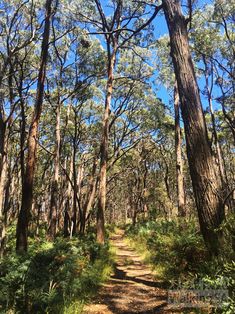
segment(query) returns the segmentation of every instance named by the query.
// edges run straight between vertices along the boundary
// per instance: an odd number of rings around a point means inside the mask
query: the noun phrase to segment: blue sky
[[[153,22],[154,27],[154,31],[155,37],[156,39],[164,35],[168,34],[168,30],[166,22],[164,16],[162,12],[159,12],[158,16],[157,16]],[[171,97],[166,89],[163,85],[159,86],[156,86],[157,90],[157,96],[162,99],[163,102],[168,105],[171,99]],[[213,3],[212,2],[211,0],[196,0],[195,5],[198,8],[203,8],[205,5]],[[108,1],[102,0],[100,0],[106,15],[109,15],[113,13],[112,10],[107,7],[107,5]],[[204,108],[207,107],[207,101],[203,95],[201,95],[202,102]],[[202,89],[204,88],[204,84],[202,79],[200,80],[199,78],[198,83],[200,88]],[[184,3],[186,1],[182,1],[184,5]]]
[[[159,14],[155,19],[153,23],[154,27],[154,29],[155,37],[158,38],[164,35],[168,34],[168,30],[165,18],[164,18],[163,14]],[[160,85],[157,93],[158,97],[162,99],[165,104],[169,105],[171,98],[166,88],[162,85],[161,87]],[[210,0],[197,0],[195,4],[197,8],[202,8],[206,5],[210,4],[213,2]],[[207,99],[202,95],[201,94],[201,98],[204,109],[208,106],[207,101]],[[202,79],[198,79],[199,88],[202,89],[204,88],[204,80]],[[214,93],[218,92],[215,87]],[[218,106],[215,103],[215,110]]]

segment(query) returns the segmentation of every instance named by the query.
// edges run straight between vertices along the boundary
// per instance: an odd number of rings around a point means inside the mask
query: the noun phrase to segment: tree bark
[[[94,202],[96,192],[97,182],[96,174],[97,162],[97,158],[94,158],[93,167],[88,189],[86,201],[82,213],[80,228],[80,233],[83,234],[85,233],[85,229],[86,223],[87,213],[89,213],[92,206]]]
[[[36,99],[35,104],[35,108],[32,121],[30,127],[28,137],[28,143],[27,145],[28,151],[25,174],[22,189],[22,202],[17,224],[16,239],[16,250],[19,254],[27,251],[28,241],[28,229],[29,219],[31,211],[33,198],[33,184],[35,169],[37,148],[38,130],[39,122],[41,114],[43,101],[44,91],[44,86],[48,53],[48,48],[50,32],[51,8],[53,0],[46,0],[46,8],[45,23],[43,35],[40,64],[38,78]]]
[[[184,182],[183,168],[182,151],[182,146],[181,148],[182,142],[181,134],[180,121],[180,110],[179,95],[178,91],[177,82],[175,82],[174,91],[174,99],[175,121],[175,143],[176,161],[176,165],[177,187],[177,193],[178,213],[178,217],[185,217],[186,215],[185,199],[186,199],[185,193]]]
[[[225,168],[223,160],[221,147],[218,138],[216,126],[216,121],[213,106],[212,98],[213,80],[213,74],[212,77],[212,83],[210,87],[209,86],[209,74],[208,64],[205,56],[203,56],[203,60],[205,68],[205,73],[206,89],[208,101],[209,108],[211,117],[212,129],[212,135],[213,133],[212,140],[214,140],[214,141],[216,153],[216,158],[217,160],[220,173],[221,179],[224,185],[224,188],[227,184]],[[212,74],[213,72],[213,65],[211,65],[212,67]]]
[[[8,164],[7,157],[8,159],[8,154],[6,150],[8,149],[8,138],[4,133],[3,144],[0,154],[1,154],[0,171],[0,257],[2,257],[4,252],[5,243],[6,227],[6,213],[4,209],[4,197],[7,180],[7,172]]]
[[[76,139],[74,140],[73,155],[73,206],[72,223],[71,232],[71,236],[73,236],[76,234],[77,228],[77,196],[78,190],[77,181],[77,177],[76,160]],[[75,127],[76,129],[76,126]]]
[[[170,37],[171,53],[180,96],[180,102],[185,131],[187,152],[190,172],[199,219],[201,231],[208,249],[214,254],[218,254],[220,235],[214,230],[219,227],[224,217],[223,202],[223,195],[222,184],[216,168],[208,138],[207,130],[202,107],[197,83],[188,42],[187,25],[186,21],[182,13],[180,1],[176,0],[163,0],[163,7],[165,16],[169,30]]]
[[[97,243],[104,244],[105,237],[104,218],[104,214],[106,206],[106,179],[107,171],[108,149],[109,127],[110,106],[112,98],[113,86],[113,75],[116,57],[116,48],[113,48],[113,52],[110,56],[108,67],[108,76],[106,94],[105,105],[105,109],[103,119],[103,126],[101,143],[100,152],[100,163],[99,186],[98,200],[97,213]]]
[[[55,149],[54,170],[54,176],[51,188],[51,194],[50,215],[50,222],[49,231],[48,229],[49,236],[52,240],[55,238],[57,229],[57,219],[59,199],[59,179],[60,157],[60,144],[61,140],[60,131],[60,106],[61,108],[60,99],[60,95],[58,98],[58,103],[56,109],[56,117],[55,144]]]
[[[9,98],[10,106],[10,115],[6,118],[4,110],[1,109],[0,120],[0,139],[1,137],[0,144],[0,239],[1,255],[3,255],[5,247],[6,237],[7,217],[6,204],[8,204],[8,199],[5,198],[9,196],[9,191],[11,178],[10,177],[10,169],[9,165],[10,165],[9,159],[10,143],[10,138],[13,121],[12,114],[13,116],[14,106],[13,81],[13,76],[14,70],[12,64],[10,60],[9,65],[10,67],[8,77]]]
[[[6,173],[10,171],[8,170],[7,172],[7,161],[5,161],[5,164],[2,170],[1,176],[1,180],[5,180],[1,183],[1,192],[2,194],[0,207],[1,205],[0,212],[0,258],[2,258],[4,254],[6,242],[6,237],[7,219],[9,207],[10,188],[11,180],[10,173]],[[5,190],[5,197],[2,197],[4,192]],[[4,203],[3,201],[4,198]]]
[[[8,134],[7,126],[5,122],[1,122],[2,126],[1,125],[1,130],[0,134],[1,136],[1,141],[0,158],[0,212],[3,207],[4,195],[5,187],[6,183],[7,165],[7,161],[8,153],[7,155],[8,145]]]
[[[67,184],[66,199],[64,213],[64,237],[69,237],[71,228],[71,215],[70,204],[72,188],[71,184],[73,176],[73,158],[70,159],[69,172],[69,181]]]

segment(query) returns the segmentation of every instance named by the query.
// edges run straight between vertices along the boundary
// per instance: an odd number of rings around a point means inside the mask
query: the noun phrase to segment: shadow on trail
[[[135,312],[129,311],[121,311],[121,312],[114,308],[109,308],[114,312],[112,313],[119,314],[152,314],[159,313],[160,310],[164,308],[167,304],[167,302],[166,302],[162,304],[153,308],[154,309],[139,311],[133,311]]]
[[[157,288],[167,288],[167,283],[154,281],[142,279],[138,277],[127,276],[127,272],[126,272],[118,268],[116,264],[115,266],[114,273],[115,274],[111,276],[111,278],[117,279],[125,281],[131,281],[133,282],[142,284],[146,286]],[[138,269],[139,271],[139,268]]]
[[[168,312],[163,309],[167,306],[167,296],[164,290],[167,285],[165,282],[155,281],[152,274],[151,270],[148,270],[147,266],[140,261],[135,259],[139,257],[134,249],[130,248],[121,241],[117,240],[116,243],[117,247],[123,251],[117,253],[118,260],[114,267],[114,273],[111,277],[111,281],[114,283],[114,287],[110,290],[107,289],[105,297],[105,302],[112,313],[119,314],[143,314],[166,313]],[[120,304],[121,300],[118,300],[117,295],[125,295],[127,299],[132,299],[134,304],[130,304],[128,310],[124,309],[120,309]],[[153,299],[159,305],[150,305]],[[129,272],[133,272],[133,275],[130,275]],[[151,293],[149,294],[149,289],[151,289]]]
[[[150,267],[144,264],[143,260],[134,249],[130,248],[123,240],[123,234],[119,234],[112,238],[113,245],[117,250],[116,254],[117,258],[114,268],[114,272],[110,279],[101,289],[95,301],[88,309],[85,313],[88,314],[150,314],[158,313],[165,314],[175,313],[179,311],[169,311],[167,300],[166,282],[157,281]]]

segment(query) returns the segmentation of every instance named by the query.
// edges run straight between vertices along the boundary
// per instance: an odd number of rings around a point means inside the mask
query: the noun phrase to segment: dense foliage
[[[208,253],[195,220],[185,221],[181,224],[171,221],[167,221],[159,219],[158,221],[143,221],[138,223],[135,227],[131,226],[127,227],[126,233],[132,246],[138,249],[145,257],[146,261],[151,263],[156,272],[156,276],[164,280],[168,287],[178,289],[223,289],[228,290],[229,298],[226,298],[218,310],[218,313],[225,313],[229,314],[234,312],[235,307],[234,300],[235,283],[234,276],[235,267],[234,258],[234,253],[230,245],[224,246],[224,251],[217,258],[213,257]],[[230,225],[229,230],[234,225],[234,221],[229,221]],[[223,228],[228,229],[224,225]]]
[[[90,233],[89,236],[78,239],[64,239],[60,237],[53,243],[41,239],[30,239],[31,245],[28,254],[21,256],[11,252],[2,260],[0,268],[0,288],[1,292],[0,301],[0,312],[4,313],[8,312],[21,313],[80,313],[84,303],[96,292],[98,288],[111,273],[113,260],[107,244],[101,247],[95,240],[94,233]]]

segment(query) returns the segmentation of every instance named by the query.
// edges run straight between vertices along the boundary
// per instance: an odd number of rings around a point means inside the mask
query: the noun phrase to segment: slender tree
[[[52,10],[52,0],[47,0],[45,7],[46,12],[45,15],[45,22],[42,43],[40,63],[37,86],[37,91],[35,103],[33,116],[29,131],[28,138],[28,145],[27,143],[28,154],[26,164],[25,175],[22,188],[22,202],[17,224],[16,239],[16,249],[18,253],[22,253],[27,251],[28,241],[28,227],[31,210],[32,206],[33,198],[33,183],[35,171],[36,159],[37,147],[38,133],[38,129],[42,108],[44,93],[44,86],[46,73],[46,69],[48,54],[48,48],[50,32],[50,25]]]
[[[186,208],[185,199],[186,199],[184,183],[183,165],[182,152],[182,139],[180,123],[180,111],[179,94],[177,84],[177,82],[175,82],[174,91],[174,101],[175,123],[175,143],[176,161],[176,165],[177,187],[177,192],[178,212],[178,216],[183,218],[186,214]]]
[[[104,230],[104,214],[106,206],[107,180],[108,149],[109,135],[109,128],[112,97],[113,91],[115,67],[117,55],[121,48],[126,48],[128,45],[133,46],[132,40],[145,28],[151,23],[159,11],[158,6],[154,11],[151,17],[140,25],[136,26],[134,22],[137,17],[141,18],[143,14],[144,9],[140,10],[140,7],[146,4],[137,4],[132,8],[128,3],[126,6],[123,0],[113,1],[113,14],[110,22],[106,16],[100,0],[95,0],[96,8],[99,15],[99,22],[91,19],[86,20],[94,26],[99,29],[91,34],[101,34],[104,36],[107,48],[107,80],[105,98],[105,103],[102,124],[103,124],[102,129],[100,151],[100,162],[99,185],[97,211],[97,241],[102,244],[104,243]],[[133,29],[126,27],[133,22],[134,26]]]

